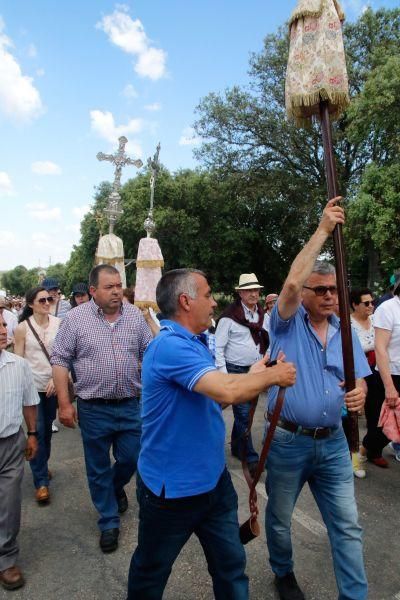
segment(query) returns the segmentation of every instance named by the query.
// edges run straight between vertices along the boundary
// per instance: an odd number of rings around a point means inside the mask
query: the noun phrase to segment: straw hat
[[[238,291],[243,290],[256,289],[260,289],[265,286],[260,285],[256,276],[254,273],[246,274],[241,274],[239,280],[239,284],[234,289]]]

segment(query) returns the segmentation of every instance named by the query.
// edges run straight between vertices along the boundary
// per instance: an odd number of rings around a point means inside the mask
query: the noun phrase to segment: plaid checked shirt
[[[69,311],[62,322],[53,345],[51,360],[52,365],[58,365],[69,369],[73,365],[77,380],[75,386],[76,394],[83,399],[102,398],[122,398],[140,395],[140,376],[138,363],[142,361],[144,352],[152,337],[150,330],[139,309],[129,304],[122,304],[120,316],[112,325],[105,319],[103,311],[93,299]]]

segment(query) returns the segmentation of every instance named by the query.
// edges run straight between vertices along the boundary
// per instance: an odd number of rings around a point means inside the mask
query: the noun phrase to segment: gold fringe
[[[307,94],[299,94],[291,95],[287,103],[287,112],[288,118],[293,119],[298,127],[309,127],[313,116],[319,115],[319,101],[326,100],[330,102],[329,109],[330,117],[332,121],[337,120],[350,104],[350,99],[347,92],[330,91],[323,87],[321,90]]]
[[[325,0],[321,0],[320,5],[318,10],[303,7],[302,9],[296,9],[293,11],[289,21],[289,27],[296,21],[302,18],[320,18],[322,14],[323,10],[326,5]],[[345,21],[345,15],[343,10],[338,0],[333,0],[338,17],[341,22]]]
[[[159,308],[156,302],[150,301],[136,301],[135,299],[134,305],[141,309],[145,309],[152,308],[155,312],[159,312]]]
[[[136,263],[136,267],[139,268],[154,268],[161,267],[161,269],[164,265],[164,261],[162,260],[137,260]]]
[[[109,258],[95,255],[95,264],[97,265],[102,264],[115,265],[116,263],[123,262],[124,260],[123,256],[114,258]]]

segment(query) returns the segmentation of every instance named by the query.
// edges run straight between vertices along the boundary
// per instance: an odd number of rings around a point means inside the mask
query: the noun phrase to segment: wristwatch
[[[27,436],[31,436],[38,437],[38,432],[36,431],[27,431]]]

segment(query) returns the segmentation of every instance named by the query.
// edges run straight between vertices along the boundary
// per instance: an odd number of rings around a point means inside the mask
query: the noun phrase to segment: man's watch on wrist
[[[27,431],[27,436],[31,436],[38,437],[38,432],[36,431]]]

